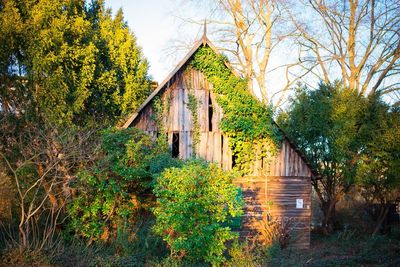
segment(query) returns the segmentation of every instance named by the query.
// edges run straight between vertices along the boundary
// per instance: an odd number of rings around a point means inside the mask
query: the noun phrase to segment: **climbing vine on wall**
[[[223,111],[223,117],[220,124],[221,131],[230,139],[229,145],[235,158],[235,169],[244,174],[250,173],[254,160],[264,158],[276,153],[282,139],[282,135],[277,127],[273,122],[271,108],[261,102],[252,95],[248,89],[246,80],[235,76],[225,64],[226,60],[223,56],[217,55],[209,46],[202,46],[195,54],[192,61],[190,62],[190,66],[204,73],[209,81],[213,84],[213,91],[217,96],[217,101]]]
[[[193,129],[193,155],[196,155],[196,148],[200,141],[200,127],[198,119],[198,111],[197,113],[198,108],[198,104],[197,99],[193,93],[189,90],[188,97],[188,101],[187,106],[189,110],[190,110],[192,115]]]
[[[184,74],[186,87],[188,90],[188,103],[185,103],[190,111],[191,113],[192,120],[193,126],[193,134],[192,138],[193,151],[192,155],[195,156],[196,154],[196,150],[197,146],[200,142],[200,125],[198,119],[198,104],[199,104],[197,99],[193,92],[194,88],[193,89],[191,66],[188,66],[185,71],[185,76]]]
[[[167,120],[165,123],[163,122],[166,111],[170,109],[171,97],[169,97],[164,100],[158,96],[155,96],[153,101],[152,102],[153,113],[151,117],[151,118],[155,123],[158,129],[157,142],[161,147],[168,147],[168,137],[167,132],[164,125],[168,125],[168,117],[166,118]]]
[[[163,122],[164,112],[164,108],[165,110],[164,104],[162,100],[159,96],[155,96],[152,102],[153,113],[151,119],[156,123],[158,130],[159,133],[165,133],[165,128]]]

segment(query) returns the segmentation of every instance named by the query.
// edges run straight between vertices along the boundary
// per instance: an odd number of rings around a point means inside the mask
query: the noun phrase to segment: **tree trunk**
[[[315,192],[316,192],[321,204],[320,205],[324,217],[322,221],[322,227],[325,234],[327,234],[331,233],[334,229],[336,218],[336,205],[338,201],[338,196],[336,195],[325,197],[324,196],[321,191],[321,190],[318,185],[318,182],[314,182],[313,185]]]
[[[323,219],[322,226],[325,234],[329,234],[332,233],[335,228],[336,224],[336,207],[337,201],[338,200],[335,199],[331,200],[321,201],[321,208],[323,212],[324,217]]]
[[[27,237],[25,231],[25,230],[22,223],[19,226],[19,240],[20,238],[19,247],[19,252],[21,256],[27,248]]]
[[[377,223],[374,230],[372,234],[373,236],[377,234],[381,228],[383,223],[387,216],[389,209],[389,205],[386,204],[382,204],[380,210],[379,215],[377,219]]]

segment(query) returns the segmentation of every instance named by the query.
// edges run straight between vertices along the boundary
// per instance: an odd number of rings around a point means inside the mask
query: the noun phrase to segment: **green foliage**
[[[193,154],[197,154],[195,150],[197,146],[200,142],[200,125],[198,119],[198,111],[197,113],[198,107],[198,103],[196,98],[194,94],[190,91],[189,90],[188,97],[188,101],[187,105],[192,114],[193,132]]]
[[[94,75],[93,91],[88,100],[87,110],[93,115],[110,116],[124,116],[128,115],[137,109],[141,103],[145,100],[150,92],[150,82],[147,74],[148,68],[148,62],[144,58],[141,50],[136,43],[136,38],[127,26],[124,20],[122,9],[120,9],[113,20],[112,13],[110,9],[105,10],[103,1],[98,1],[94,0],[87,10],[88,19],[91,23],[92,31],[92,41],[98,49],[96,56],[96,67]]]
[[[318,90],[313,91],[306,88],[299,88],[293,99],[288,113],[280,116],[280,123],[291,138],[307,156],[311,163],[318,171],[322,179],[314,182],[314,187],[320,199],[325,218],[324,224],[330,223],[335,211],[335,205],[343,196],[349,187],[355,182],[363,187],[365,197],[386,204],[388,199],[395,200],[399,195],[400,178],[398,177],[400,148],[398,142],[400,135],[400,119],[398,110],[389,108],[377,95],[366,98],[336,82],[332,84],[321,84]]]
[[[247,267],[262,266],[259,261],[258,256],[255,252],[254,250],[255,246],[250,244],[247,240],[242,243],[240,243],[236,240],[235,240],[229,249],[229,254],[230,258],[226,265],[227,266]]]
[[[140,218],[133,224],[126,228],[122,228],[118,231],[116,239],[112,242],[104,243],[97,242],[89,245],[80,239],[74,239],[70,242],[65,242],[63,251],[52,260],[51,264],[55,266],[154,266],[151,262],[159,261],[168,255],[167,249],[161,238],[153,233],[152,228],[154,224],[154,217],[147,214],[141,214]]]
[[[91,240],[96,240],[100,239],[107,240],[111,237],[115,237],[118,229],[134,222],[136,213],[148,205],[146,195],[151,192],[154,177],[166,167],[175,166],[179,163],[170,157],[166,146],[154,141],[147,135],[135,129],[120,130],[112,129],[103,132],[101,140],[101,154],[93,167],[82,171],[78,174],[79,180],[77,185],[78,193],[69,206],[70,226],[77,234]]]
[[[189,65],[204,73],[209,81],[213,84],[213,92],[217,94],[217,101],[224,113],[220,126],[221,130],[230,138],[230,146],[236,159],[236,169],[244,174],[248,172],[255,159],[272,154],[276,152],[282,137],[279,130],[273,122],[272,117],[272,110],[253,96],[249,91],[247,85],[247,81],[235,76],[225,64],[226,60],[224,57],[217,55],[209,46],[202,46],[195,54]]]
[[[165,107],[163,103],[163,102],[159,96],[156,96],[153,98],[152,105],[154,112],[152,115],[152,120],[156,123],[158,130],[158,131],[160,134],[164,134],[166,133],[163,121]]]
[[[230,222],[232,218],[241,215],[242,200],[237,198],[237,189],[232,183],[233,175],[222,170],[214,164],[208,165],[204,161],[193,160],[179,168],[172,168],[165,170],[157,180],[157,184],[154,190],[157,197],[157,205],[154,211],[157,221],[154,229],[170,246],[172,255],[179,258],[185,257],[192,260],[204,260],[213,264],[218,264],[224,261],[223,253],[226,241],[235,239],[237,236],[230,228],[222,225]]]
[[[336,225],[335,212],[335,205],[343,196],[345,192],[353,182],[356,174],[357,160],[361,144],[359,136],[362,131],[362,122],[369,100],[361,96],[356,92],[343,87],[340,83],[330,84],[320,84],[318,90],[313,91],[306,88],[299,88],[292,99],[288,114],[279,118],[280,124],[291,139],[309,159],[311,165],[317,170],[322,179],[314,182],[314,188],[319,198],[324,216],[322,224],[326,231],[331,232]]]
[[[371,101],[366,114],[363,127],[363,149],[361,154],[357,171],[357,183],[363,187],[362,195],[370,202],[376,201],[381,204],[394,203],[400,196],[400,179],[399,175],[400,171],[400,110],[397,108],[391,108],[376,96],[372,96]]]
[[[123,20],[123,15],[120,10],[114,19],[111,15],[111,10],[105,10],[104,1],[94,0],[89,6],[82,0],[72,0],[52,1],[48,0],[34,1],[25,0],[21,1],[11,0],[0,4],[0,19],[2,27],[0,31],[0,76],[2,77],[0,87],[0,103],[5,111],[24,111],[24,115],[29,118],[44,117],[54,123],[67,123],[84,124],[95,116],[102,118],[102,122],[116,119],[131,112],[139,106],[149,93],[148,65],[136,43],[136,39]]]
[[[189,102],[185,103],[187,107],[191,113],[191,115],[193,126],[193,135],[192,139],[193,149],[193,155],[197,154],[196,153],[196,149],[198,145],[200,142],[200,125],[198,119],[199,118],[198,113],[198,107],[199,103],[194,93],[193,82],[192,84],[193,79],[191,69],[192,71],[192,67],[190,65],[186,67],[184,74],[184,82],[188,91],[188,101]]]
[[[342,87],[340,83],[333,84],[321,84],[318,90],[313,91],[306,88],[299,88],[294,98],[291,99],[291,105],[285,121],[280,118],[280,124],[284,127],[285,131],[291,138],[307,156],[314,168],[318,169],[319,173],[324,177],[340,176],[342,178],[350,178],[354,173],[354,164],[351,163],[359,149],[359,143],[358,136],[360,132],[360,123],[365,113],[366,106],[368,101],[356,92]]]
[[[70,1],[51,1],[43,0],[32,5],[26,1],[22,4],[26,6],[28,12],[24,20],[25,31],[24,36],[26,44],[22,52],[25,56],[20,63],[26,66],[26,76],[33,85],[26,88],[31,92],[38,110],[51,120],[59,123],[72,120],[74,115],[84,109],[84,103],[90,93],[90,86],[94,77],[96,47],[92,43],[87,41],[87,37],[90,31],[90,22],[85,19],[84,10]]]

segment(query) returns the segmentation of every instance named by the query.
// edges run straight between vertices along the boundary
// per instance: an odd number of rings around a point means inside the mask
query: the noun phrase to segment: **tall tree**
[[[368,109],[365,118],[364,128],[362,136],[363,140],[363,152],[359,161],[356,179],[357,184],[361,187],[361,192],[367,202],[372,205],[374,204],[378,206],[378,210],[376,220],[377,222],[373,234],[377,234],[382,229],[384,234],[387,231],[384,222],[387,217],[390,205],[400,201],[400,126],[400,110],[397,108],[391,108],[385,103],[379,100],[374,99]]]
[[[21,86],[20,82],[18,78],[21,74],[22,70],[18,63],[21,59],[20,47],[24,28],[21,15],[15,2],[13,1],[0,1],[0,81],[0,110],[7,112],[15,110],[15,106],[20,102],[16,99],[20,98],[18,87]]]
[[[144,58],[141,50],[136,43],[136,38],[125,23],[121,8],[116,14],[115,18],[112,17],[111,9],[105,9],[104,5],[104,1],[93,1],[88,9],[88,16],[92,26],[93,35],[92,39],[98,50],[96,58],[95,78],[93,84],[93,92],[89,97],[87,107],[90,114],[98,116],[106,116],[111,114],[115,116],[124,116],[129,114],[136,110],[139,106],[147,97],[150,92],[150,81],[147,73],[148,69],[148,62]]]
[[[287,91],[302,77],[311,70],[303,70],[297,68],[299,64],[296,56],[289,56],[285,52],[294,50],[290,46],[290,38],[297,29],[290,24],[288,13],[283,7],[282,1],[276,0],[263,0],[259,1],[249,0],[220,0],[216,1],[208,1],[210,9],[210,18],[207,23],[216,25],[216,29],[210,32],[210,36],[215,40],[219,50],[225,53],[229,58],[232,66],[239,74],[248,79],[248,88],[254,94],[260,94],[263,102],[277,106],[281,105],[285,99]],[[282,78],[278,80],[279,85],[277,85],[277,74]],[[285,56],[281,56],[284,52]]]
[[[21,62],[26,69],[27,84],[26,89],[31,93],[33,102],[36,108],[36,112],[43,114],[51,120],[58,123],[71,122],[84,110],[86,101],[91,92],[91,84],[94,78],[94,71],[96,63],[95,56],[97,49],[93,43],[87,38],[90,31],[90,22],[85,19],[84,1],[69,1],[55,1],[42,0],[35,3],[25,0],[25,7],[28,11],[24,25],[26,29],[25,36],[25,44],[23,48],[24,60]]]
[[[59,1],[41,0],[0,0],[0,172],[12,177],[17,193],[16,198],[20,212],[19,216],[20,252],[31,249],[42,249],[51,240],[68,198],[69,183],[76,174],[77,170],[93,160],[94,151],[97,146],[96,129],[75,126],[90,126],[92,121],[111,124],[140,105],[149,92],[148,65],[136,43],[136,39],[125,23],[120,10],[114,19],[110,10],[105,10],[103,1],[94,1],[90,6],[83,0],[63,0]],[[45,223],[45,228],[40,228],[45,216],[50,224]]]
[[[396,0],[347,0],[343,1],[321,0],[286,1],[274,0],[219,0],[209,2],[211,22],[219,26],[212,35],[222,51],[226,52],[237,71],[249,80],[249,88],[260,89],[263,100],[278,106],[285,102],[288,90],[294,88],[295,83],[300,79],[314,87],[321,80],[332,83],[339,78],[345,86],[366,95],[373,93],[390,94],[398,102],[400,59],[400,17],[400,2]]]
[[[364,95],[378,93],[385,94],[400,90],[399,78],[400,70],[400,15],[400,1],[394,0],[377,1],[373,0],[347,0],[343,1],[319,0],[310,0],[308,1],[291,3],[287,8],[292,15],[292,20],[298,30],[299,35],[298,43],[301,47],[302,54],[300,59],[305,68],[318,64],[318,71],[313,72],[317,77],[327,83],[340,78],[345,86]]]
[[[288,114],[280,116],[280,123],[291,138],[307,156],[311,163],[321,175],[321,179],[313,181],[313,186],[319,199],[324,216],[323,226],[327,232],[333,231],[336,222],[335,213],[335,206],[342,198],[354,179],[357,160],[359,156],[360,146],[359,134],[361,133],[361,122],[365,113],[368,101],[356,92],[348,90],[339,83],[325,85],[321,84],[317,91],[301,88],[292,99]]]
[[[83,124],[90,118],[95,116],[102,121],[112,120],[135,110],[147,96],[149,92],[148,64],[136,43],[136,39],[125,23],[121,9],[113,19],[110,10],[105,10],[103,1],[93,1],[90,5],[86,5],[85,1],[77,0],[50,1],[46,0],[36,1],[18,1],[10,0],[1,5],[0,19],[5,26],[2,30],[1,62],[1,95],[2,111],[22,112],[27,115],[39,114],[57,123],[72,123]]]

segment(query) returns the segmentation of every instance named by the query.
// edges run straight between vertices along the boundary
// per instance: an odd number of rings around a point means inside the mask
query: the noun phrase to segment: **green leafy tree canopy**
[[[103,1],[97,0],[87,3],[83,0],[71,0],[53,1],[47,0],[33,1],[25,0],[21,1],[12,0],[8,1],[0,1],[0,20],[2,26],[0,32],[0,101],[2,110],[27,115],[31,118],[42,117],[59,124],[64,123],[81,125],[92,120],[113,122],[133,111],[140,105],[150,92],[147,61],[136,43],[136,38],[126,25],[121,9],[113,19],[110,9],[106,10]]]

